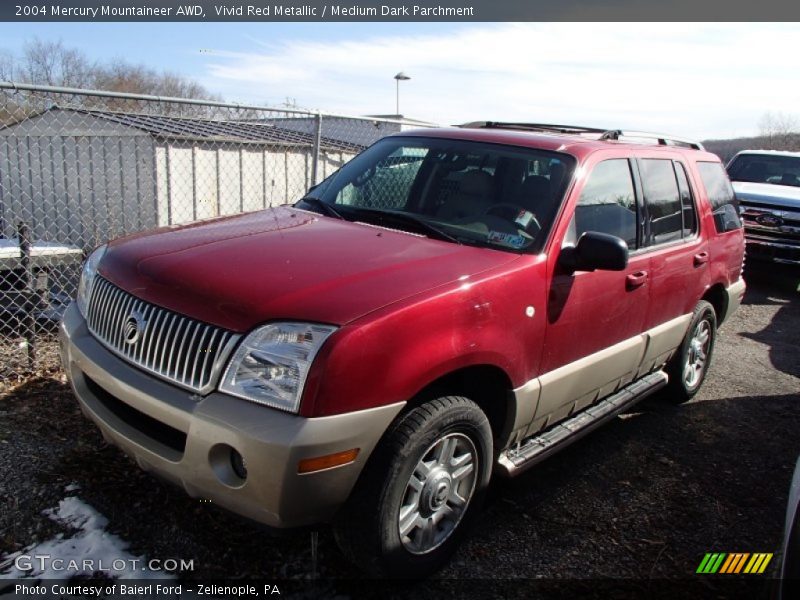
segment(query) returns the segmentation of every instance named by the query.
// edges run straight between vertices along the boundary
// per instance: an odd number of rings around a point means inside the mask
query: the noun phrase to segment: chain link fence
[[[107,92],[28,85],[0,82],[0,382],[58,368],[57,323],[76,291],[82,260],[93,248],[109,240],[142,230],[257,210],[293,202],[367,146],[385,135],[425,124],[378,118],[351,117],[306,111]]]

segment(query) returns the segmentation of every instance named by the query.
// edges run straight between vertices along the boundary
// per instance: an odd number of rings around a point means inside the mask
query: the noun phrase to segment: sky
[[[395,112],[396,72],[405,71],[412,79],[400,83],[400,112],[406,116],[446,124],[480,120],[528,121],[663,132],[701,139],[756,135],[759,120],[767,111],[800,114],[800,85],[796,46],[800,24],[736,23],[617,23],[313,23],[112,23],[0,23],[0,49],[18,52],[29,38],[58,39],[95,59],[120,58],[191,77],[230,101],[276,106],[292,98],[299,106],[346,114],[386,114]]]

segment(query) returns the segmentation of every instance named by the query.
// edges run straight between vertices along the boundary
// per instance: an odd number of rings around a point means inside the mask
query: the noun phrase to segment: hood
[[[785,208],[789,208],[800,209],[800,187],[763,183],[743,182],[736,181],[732,182],[737,198],[744,201],[759,202]]]
[[[188,316],[241,333],[269,320],[300,320],[341,325],[387,305],[519,258],[511,253],[435,240],[413,234],[329,218],[286,206],[273,209],[139,234],[110,243],[98,272],[108,280],[144,300]]]

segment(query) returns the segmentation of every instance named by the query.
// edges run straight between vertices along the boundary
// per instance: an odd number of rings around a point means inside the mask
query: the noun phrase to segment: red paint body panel
[[[137,235],[110,244],[99,273],[141,299],[240,333],[271,320],[300,320],[341,325],[394,302],[519,258],[515,254],[441,242],[416,235],[323,217],[293,208],[279,208]]]
[[[306,390],[302,412],[307,415],[326,415],[348,410],[355,410],[409,399],[431,382],[460,368],[489,364],[506,372],[512,386],[518,386],[538,374],[545,324],[545,262],[543,256],[525,256],[512,263],[443,287],[432,293],[409,299],[376,312],[337,331],[326,344],[314,366]],[[534,307],[534,318],[526,316],[527,307]]]
[[[609,159],[630,157],[630,149],[606,148],[595,152],[585,160],[564,205],[561,216],[552,236],[548,250],[548,290],[547,318],[548,324],[541,367],[541,373],[550,371],[629,338],[643,331],[650,292],[650,282],[631,290],[625,284],[628,275],[649,269],[649,255],[631,256],[627,270],[617,272],[611,271],[579,272],[568,274],[560,272],[557,263],[575,207],[591,169],[598,163]]]
[[[620,145],[613,147],[582,144],[581,149],[593,148],[593,152],[586,154],[548,245],[548,269],[551,276],[548,287],[548,324],[540,372],[547,372],[619,342],[677,317],[690,313],[706,291],[715,283],[726,287],[738,279],[742,264],[743,234],[740,229],[720,235],[716,234],[709,203],[696,168],[696,161],[720,162],[717,156],[705,152],[692,150],[681,152],[669,147]],[[699,231],[696,239],[631,253],[628,268],[620,272],[604,272],[560,274],[557,267],[558,256],[568,229],[572,214],[588,174],[598,162],[615,158],[662,158],[680,161],[686,167],[698,211]],[[627,276],[646,272],[645,284],[632,289],[626,282]],[[699,268],[694,265],[693,256],[708,251],[710,260]]]

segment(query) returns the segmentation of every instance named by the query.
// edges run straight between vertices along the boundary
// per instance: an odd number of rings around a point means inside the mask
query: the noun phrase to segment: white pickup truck
[[[748,259],[762,259],[775,262],[800,265],[800,152],[761,150],[745,150],[737,154],[729,163],[727,169],[739,203],[740,214],[744,224]]]

